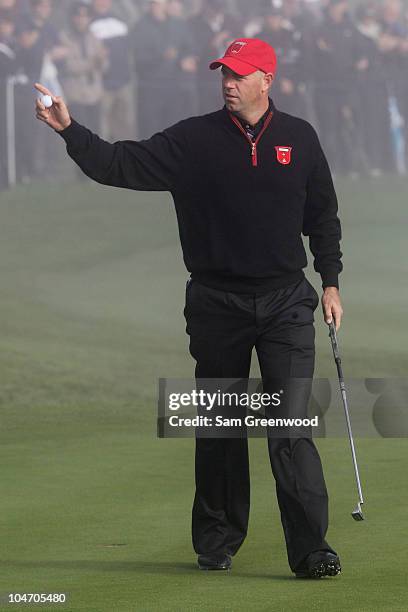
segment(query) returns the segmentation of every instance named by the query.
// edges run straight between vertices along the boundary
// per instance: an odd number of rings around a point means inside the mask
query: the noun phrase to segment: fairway
[[[0,610],[44,609],[94,612],[169,611],[180,612],[302,610],[404,611],[408,608],[406,520],[408,443],[406,439],[358,439],[356,443],[365,497],[366,522],[355,523],[349,515],[357,500],[347,438],[318,440],[330,497],[330,525],[328,540],[341,556],[344,571],[339,578],[310,581],[295,580],[289,570],[265,440],[250,439],[252,492],[249,534],[229,573],[198,572],[190,536],[190,517],[194,486],[194,440],[165,440],[156,438],[157,378],[192,378],[195,365],[189,356],[183,313],[186,273],[184,269],[172,201],[169,194],[133,192],[68,181],[58,185],[35,185],[0,194],[0,499]],[[337,185],[343,233],[344,272],[339,279],[345,319],[339,336],[345,377],[405,377],[408,369],[406,312],[408,300],[406,238],[407,182],[398,177],[364,182],[341,182]],[[315,312],[317,348],[316,376],[336,376],[327,330],[319,309]],[[6,605],[7,593],[67,593],[67,604],[43,606]],[[307,276],[320,294],[320,279],[310,266]],[[255,358],[251,375],[259,375]]]

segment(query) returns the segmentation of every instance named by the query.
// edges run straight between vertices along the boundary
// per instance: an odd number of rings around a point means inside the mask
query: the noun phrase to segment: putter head
[[[351,514],[354,520],[359,521],[360,521],[364,520],[363,511],[362,513],[361,504],[359,501],[356,508]]]

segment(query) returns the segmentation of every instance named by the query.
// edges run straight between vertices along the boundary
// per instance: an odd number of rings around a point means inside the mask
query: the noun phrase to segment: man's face
[[[268,27],[272,30],[278,30],[281,28],[283,20],[282,16],[277,14],[273,14],[275,15],[270,15],[265,18],[266,23]]]
[[[0,38],[7,39],[11,38],[13,35],[15,27],[13,21],[9,20],[0,20]]]
[[[241,76],[234,72],[226,66],[222,66],[221,70],[222,76],[222,87],[224,100],[228,110],[232,112],[238,112],[249,111],[254,107],[258,106],[265,94],[265,86],[268,90],[265,80],[265,73],[258,71],[246,76]]]
[[[176,17],[182,17],[183,15],[184,9],[183,2],[180,0],[169,0],[166,4],[167,13],[169,16]]]
[[[400,0],[386,0],[383,6],[383,10],[385,17],[387,21],[396,21],[401,16],[401,12],[402,6]]]
[[[51,15],[52,11],[52,5],[51,0],[41,0],[34,5],[34,12],[40,19],[44,21],[48,20]]]
[[[106,13],[110,11],[112,7],[112,0],[94,0],[93,3],[93,7],[96,13],[101,14],[102,14]]]
[[[155,2],[154,0],[150,0],[149,5],[149,9],[152,16],[160,20],[164,19],[167,15],[167,3],[161,2]]]
[[[16,0],[0,0],[0,9],[6,9],[8,10],[14,8],[14,7],[16,4]]]
[[[87,31],[91,20],[88,8],[84,6],[79,9],[77,13],[73,17],[73,22],[75,27],[79,32],[83,32]]]
[[[348,10],[348,2],[345,0],[344,2],[340,2],[333,5],[329,7],[329,12],[333,20],[338,23],[342,21],[343,21],[344,17]]]

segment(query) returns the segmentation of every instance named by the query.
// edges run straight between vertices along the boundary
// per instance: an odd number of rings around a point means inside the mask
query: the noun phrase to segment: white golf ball
[[[53,103],[52,99],[50,95],[44,95],[41,97],[41,101],[46,108],[50,108],[53,104]]]

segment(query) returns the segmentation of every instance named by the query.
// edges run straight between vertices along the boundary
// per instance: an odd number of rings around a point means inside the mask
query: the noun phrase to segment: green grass
[[[178,611],[315,610],[406,611],[406,509],[408,501],[405,472],[407,440],[358,439],[358,450],[366,497],[366,523],[354,523],[349,515],[356,498],[347,438],[318,440],[330,496],[331,522],[328,539],[340,554],[345,568],[341,578],[316,582],[296,581],[289,572],[265,441],[251,439],[252,510],[248,537],[228,574],[203,574],[196,569],[190,538],[190,514],[193,492],[193,440],[159,440],[156,436],[157,381],[159,377],[192,377],[193,371],[182,312],[186,274],[183,268],[174,213],[169,195],[126,192],[97,186],[67,183],[63,185],[24,187],[0,196],[0,467],[0,598],[9,592],[68,592],[68,603],[59,609],[76,611]],[[406,256],[406,184],[398,178],[376,182],[339,184],[339,196],[343,226],[344,273],[340,283],[345,312],[341,341],[346,376],[355,377],[405,376],[408,364],[404,318],[408,296]],[[317,358],[316,376],[335,376],[325,325],[316,310]],[[311,270],[307,275],[319,290],[320,280]],[[0,609],[24,610],[29,607],[1,604]]]

